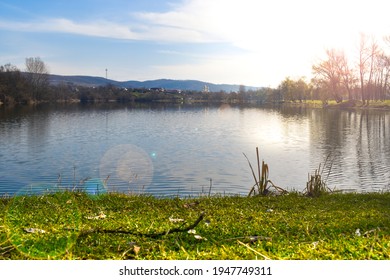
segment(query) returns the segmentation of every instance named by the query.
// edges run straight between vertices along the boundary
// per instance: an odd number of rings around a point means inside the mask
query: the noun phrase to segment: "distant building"
[[[165,93],[177,94],[180,94],[182,91],[179,89],[167,89],[166,88]]]
[[[211,92],[210,91],[209,87],[206,85],[204,85],[202,92],[207,93]]]
[[[164,88],[154,87],[155,88],[150,88],[150,91],[157,92],[164,92],[165,91]]]

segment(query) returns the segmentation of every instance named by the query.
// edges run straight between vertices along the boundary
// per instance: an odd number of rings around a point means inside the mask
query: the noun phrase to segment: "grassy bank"
[[[306,100],[302,102],[295,101],[297,102],[288,102],[284,103],[287,105],[294,106],[301,106],[313,108],[328,108],[351,109],[381,109],[390,110],[390,100],[378,101],[369,101],[369,104],[363,104],[363,102],[359,100],[344,101],[340,103],[338,103],[334,100],[329,100],[326,105],[320,100]]]
[[[316,198],[309,198],[296,194],[262,197],[209,197],[183,199],[175,198],[155,198],[148,196],[129,196],[121,194],[107,194],[97,197],[92,197],[82,193],[67,192],[49,195],[0,199],[0,259],[178,259],[375,259],[390,259],[390,193],[352,194],[326,194]]]

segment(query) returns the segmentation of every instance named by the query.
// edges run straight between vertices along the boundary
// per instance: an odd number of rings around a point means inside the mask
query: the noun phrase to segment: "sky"
[[[333,48],[343,50],[352,62],[358,54],[360,33],[372,36],[381,43],[384,36],[390,36],[389,0],[383,0],[237,0],[90,0],[0,0],[0,65],[11,63],[23,71],[26,57],[40,57],[47,65],[51,74],[105,76],[118,81],[136,80],[143,81],[163,78],[187,80],[192,79],[215,83],[241,84],[249,86],[266,86],[275,87],[287,77],[295,79],[302,77],[310,79],[312,66],[323,58],[326,49]],[[390,46],[385,46],[390,53]]]

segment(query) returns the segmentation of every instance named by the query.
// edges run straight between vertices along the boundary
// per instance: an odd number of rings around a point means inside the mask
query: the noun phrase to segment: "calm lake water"
[[[314,174],[320,163],[325,167],[323,175],[331,189],[364,192],[390,190],[390,112],[377,110],[357,111],[292,108],[264,108],[221,106],[154,106],[146,105],[142,108],[112,104],[77,105],[6,108],[0,108],[0,194],[14,194],[30,189],[48,189],[57,187],[77,188],[94,184],[100,180],[107,180],[107,190],[134,193],[149,193],[155,196],[208,194],[211,185],[211,193],[246,195],[255,183],[244,153],[248,156],[253,166],[256,167],[256,147],[259,147],[260,156],[269,166],[270,178],[275,184],[288,190],[301,191],[305,188],[309,173]]]

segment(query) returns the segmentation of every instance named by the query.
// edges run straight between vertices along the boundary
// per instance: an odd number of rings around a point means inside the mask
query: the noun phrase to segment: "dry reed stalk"
[[[246,158],[252,173],[255,183],[251,189],[248,195],[248,197],[252,195],[256,195],[256,186],[257,188],[258,194],[262,195],[266,195],[269,193],[269,189],[268,184],[269,183],[279,192],[283,194],[288,192],[272,183],[272,181],[268,179],[269,173],[269,169],[268,164],[266,164],[263,159],[261,166],[260,163],[259,150],[257,146],[256,148],[257,167],[258,175],[258,179],[256,176],[253,168],[248,158],[245,153],[243,153]]]

